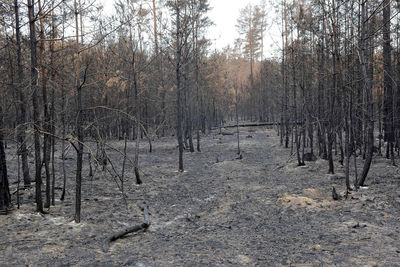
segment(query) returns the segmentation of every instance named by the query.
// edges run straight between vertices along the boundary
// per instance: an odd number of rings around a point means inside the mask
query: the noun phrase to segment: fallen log
[[[226,136],[230,135],[234,135],[234,133],[230,132],[221,132],[221,135]]]
[[[225,125],[221,127],[224,128],[234,128],[238,126],[241,127],[249,127],[266,126],[272,126],[279,125],[279,122],[257,122],[253,123],[249,122],[251,123],[239,123],[237,126],[236,124],[232,125]]]
[[[149,228],[149,227],[151,223],[151,214],[148,209],[147,205],[144,203],[140,205],[139,206],[144,214],[144,220],[146,221],[140,224],[128,227],[118,232],[113,234],[105,239],[103,243],[103,247],[102,247],[104,252],[108,252],[110,243],[121,238],[130,233],[136,233],[134,232],[144,231]]]
[[[219,127],[213,127],[212,130],[216,130],[222,128],[227,128],[246,127],[250,127],[269,126],[279,126],[280,124],[280,122],[247,122],[249,123],[244,122],[242,123],[237,124],[239,125],[233,124],[223,125]],[[296,123],[299,125],[303,124],[303,122],[299,121]],[[290,122],[291,125],[295,124],[295,122]]]

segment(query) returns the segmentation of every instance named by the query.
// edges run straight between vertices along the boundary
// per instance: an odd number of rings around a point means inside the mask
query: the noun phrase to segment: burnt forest
[[[144,267],[167,266],[400,266],[400,0],[0,0],[0,266],[131,266]]]

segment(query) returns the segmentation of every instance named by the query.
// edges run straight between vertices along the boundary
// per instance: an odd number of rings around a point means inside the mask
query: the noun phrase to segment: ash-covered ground
[[[344,190],[343,168],[339,164],[335,165],[338,175],[327,175],[327,162],[320,159],[314,162],[307,162],[305,166],[297,167],[295,157],[290,155],[290,149],[285,149],[279,145],[279,138],[274,130],[260,127],[241,128],[241,147],[243,159],[236,159],[236,136],[215,133],[202,137],[202,152],[184,152],[185,173],[177,173],[177,149],[175,137],[157,139],[153,143],[153,152],[149,154],[146,140],[140,144],[140,168],[143,182],[141,186],[136,185],[132,166],[127,162],[124,187],[124,198],[113,177],[108,172],[102,173],[98,167],[92,177],[88,176],[88,163],[86,155],[82,193],[82,222],[78,224],[73,223],[74,205],[75,156],[72,150],[68,153],[67,168],[68,172],[67,193],[65,201],[59,201],[62,183],[60,146],[56,155],[57,200],[47,216],[35,213],[34,189],[21,191],[21,208],[0,216],[0,266],[230,266],[400,266],[400,175],[398,167],[392,167],[390,161],[380,157],[375,158],[367,182],[368,186],[353,192],[348,199],[334,201],[331,194],[333,185],[341,195]],[[106,237],[129,226],[143,222],[143,215],[137,204],[147,203],[152,214],[152,223],[147,231],[131,234],[110,244],[110,250],[106,253],[101,250]],[[8,164],[13,202],[16,207],[16,192],[17,163],[14,157],[15,146],[8,147]],[[109,149],[107,153],[117,172],[121,171],[123,158],[119,152]],[[124,140],[108,143],[123,152]],[[134,142],[129,142],[127,153],[133,158]],[[362,163],[359,158],[359,170]]]

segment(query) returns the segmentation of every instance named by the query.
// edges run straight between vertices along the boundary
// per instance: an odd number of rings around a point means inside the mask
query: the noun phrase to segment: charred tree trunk
[[[394,133],[393,116],[394,118],[393,109],[393,86],[391,54],[391,49],[390,24],[391,14],[390,8],[391,0],[384,0],[383,7],[383,50],[384,72],[384,125],[385,141],[387,141],[389,152],[387,156],[391,158],[393,165],[395,165],[394,152],[394,146],[395,138]]]
[[[197,148],[197,152],[201,152],[200,134],[201,114],[200,94],[199,77],[199,54],[198,47],[197,32],[198,22],[196,19],[195,24],[193,31],[193,46],[195,54],[194,58],[195,76],[196,98],[196,130]]]
[[[288,82],[288,77],[286,69],[285,59],[283,57],[283,70],[284,78],[283,76],[284,84],[284,104],[283,102],[284,108],[284,116],[285,124],[284,128],[285,142],[285,148],[289,148],[289,118],[288,105],[289,101]],[[286,1],[284,1],[284,16],[283,14],[284,20],[284,27],[285,31],[284,38],[284,50],[287,51],[288,49],[287,44],[288,46],[288,35],[287,18]]]
[[[183,163],[183,145],[182,122],[182,115],[181,82],[181,54],[182,50],[181,37],[181,31],[182,31],[180,23],[180,8],[177,2],[177,6],[175,7],[176,17],[176,64],[175,68],[176,74],[176,111],[177,115],[176,119],[176,123],[177,138],[179,151],[178,164],[178,168],[180,172],[184,172]]]
[[[19,13],[19,5],[18,0],[14,0],[15,11],[16,35],[17,55],[18,77],[18,91],[19,101],[17,115],[17,121],[18,125],[17,134],[17,138],[19,146],[18,152],[21,156],[22,162],[22,166],[24,185],[26,187],[30,187],[31,183],[31,180],[29,172],[28,157],[28,153],[25,140],[26,138],[25,130],[26,128],[26,108],[27,104],[23,87],[24,78],[22,60],[22,53],[20,28]]]
[[[363,168],[360,178],[358,182],[358,186],[362,186],[365,181],[371,165],[373,153],[374,137],[373,130],[374,132],[373,109],[372,88],[371,84],[370,79],[367,72],[366,51],[366,16],[367,18],[365,3],[364,1],[361,5],[362,19],[362,23],[360,43],[360,62],[362,74],[364,82],[365,92],[366,90],[367,112],[366,116],[367,122],[367,146],[366,157]]]
[[[325,63],[324,46],[325,24],[324,18],[322,24],[323,32],[321,38],[318,45],[318,121],[318,131],[319,155],[324,159],[328,158],[327,152],[326,139],[326,116],[324,112],[325,108],[325,92],[324,94],[325,88],[324,89],[325,80],[324,67]]]
[[[335,115],[335,102],[337,86],[337,47],[336,16],[336,10],[335,3],[334,0],[332,4],[333,8],[333,13],[331,14],[332,18],[332,38],[331,42],[333,54],[332,57],[332,88],[328,97],[329,101],[329,118],[327,135],[328,143],[328,158],[329,166],[328,173],[334,174],[333,151],[333,145],[335,137],[334,125]]]
[[[189,63],[188,61],[185,65],[185,72],[184,77],[185,85],[184,83],[185,91],[186,113],[186,131],[187,135],[186,138],[188,139],[189,143],[189,150],[190,152],[194,152],[193,138],[192,135],[192,123],[191,108],[189,81],[189,74],[190,72],[189,67]]]
[[[37,55],[37,50],[36,31],[35,24],[36,20],[34,10],[34,0],[28,0],[28,11],[30,31],[31,72],[31,86],[32,94],[33,114],[34,136],[35,158],[35,177],[36,203],[36,207],[37,211],[43,213],[43,205],[41,191],[42,180],[41,175],[42,164],[41,159],[39,129],[40,116],[38,98],[38,84],[37,86],[38,77],[37,66],[38,68]]]
[[[297,108],[297,88],[296,73],[295,64],[296,66],[296,61],[294,52],[294,48],[292,48],[292,69],[293,89],[293,104],[294,124],[294,137],[296,148],[296,154],[299,167],[300,166],[304,165],[304,164],[301,159],[300,152],[300,146],[301,146],[298,128],[298,122],[297,124],[298,119]]]
[[[45,67],[44,58],[45,47],[44,46],[45,37],[44,32],[44,19],[42,13],[42,7],[41,2],[42,1],[38,0],[39,14],[38,12],[39,19],[40,31],[39,54],[39,58],[41,74],[42,98],[43,102],[44,120],[43,128],[44,132],[43,145],[43,161],[45,169],[46,177],[46,201],[44,207],[49,209],[51,202],[51,177],[49,164],[50,160],[50,150],[51,140],[49,134],[51,130],[50,125],[50,116],[48,107],[47,86],[47,72]]]
[[[237,154],[239,155],[241,154],[240,147],[240,141],[239,124],[238,107],[238,100],[239,102],[238,91],[237,86],[235,86],[235,113],[236,121],[237,139]]]
[[[76,173],[75,211],[75,216],[74,218],[76,223],[80,223],[81,217],[81,186],[82,172],[83,150],[83,128],[82,99],[82,85],[80,79],[80,56],[79,33],[79,22],[78,24],[79,13],[76,0],[74,0],[75,24],[75,61],[75,71],[76,79],[75,83],[76,91],[77,115],[76,123],[77,135],[77,143],[78,141],[77,150],[77,159],[76,163],[77,168]]]
[[[0,106],[0,213],[7,212],[11,207],[11,194],[10,196],[8,177],[7,173],[6,158],[3,139],[4,138],[3,133],[3,117],[2,106]]]
[[[55,92],[56,76],[55,55],[55,51],[56,27],[56,19],[53,10],[51,13],[51,35],[53,40],[50,43],[50,49],[51,57],[50,55],[51,80],[53,84],[51,92],[51,103],[50,114],[51,122],[49,126],[51,130],[51,164],[52,172],[51,170],[52,175],[51,198],[51,203],[54,207],[55,203],[55,141],[56,141],[55,137],[56,133],[55,122],[56,119],[55,114]],[[52,9],[54,9],[54,0],[52,3]]]
[[[134,162],[135,164],[134,169],[136,180],[136,184],[141,184],[142,182],[140,178],[139,167],[138,169],[139,159],[139,148],[141,127],[140,122],[141,118],[140,105],[139,94],[139,90],[137,80],[136,61],[135,56],[136,58],[136,53],[133,53],[133,61],[132,65],[133,69],[133,75],[134,95],[135,103],[136,129],[135,150],[135,155]]]
[[[61,155],[62,161],[61,165],[63,176],[63,184],[62,191],[60,199],[62,201],[64,201],[66,190],[66,177],[67,179],[65,164],[65,153],[66,133],[66,116],[65,112],[66,106],[66,102],[65,85],[64,87],[62,83],[61,85],[61,124],[62,130],[61,151]],[[63,20],[63,24],[62,29],[63,29],[62,34],[64,35],[65,30],[64,21],[66,20]],[[62,46],[64,46],[64,43],[62,43]]]

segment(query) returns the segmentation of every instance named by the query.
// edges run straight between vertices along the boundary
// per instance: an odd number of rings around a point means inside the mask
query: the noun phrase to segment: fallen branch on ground
[[[234,133],[230,132],[221,132],[221,135],[226,136],[230,135],[234,135]]]
[[[130,233],[138,232],[140,231],[144,231],[149,228],[149,227],[151,223],[151,214],[148,209],[148,206],[144,203],[140,205],[139,206],[144,214],[144,218],[145,222],[142,223],[137,225],[128,227],[119,232],[115,233],[110,236],[106,238],[103,244],[103,250],[104,252],[108,252],[110,243],[120,238],[121,238]]]

